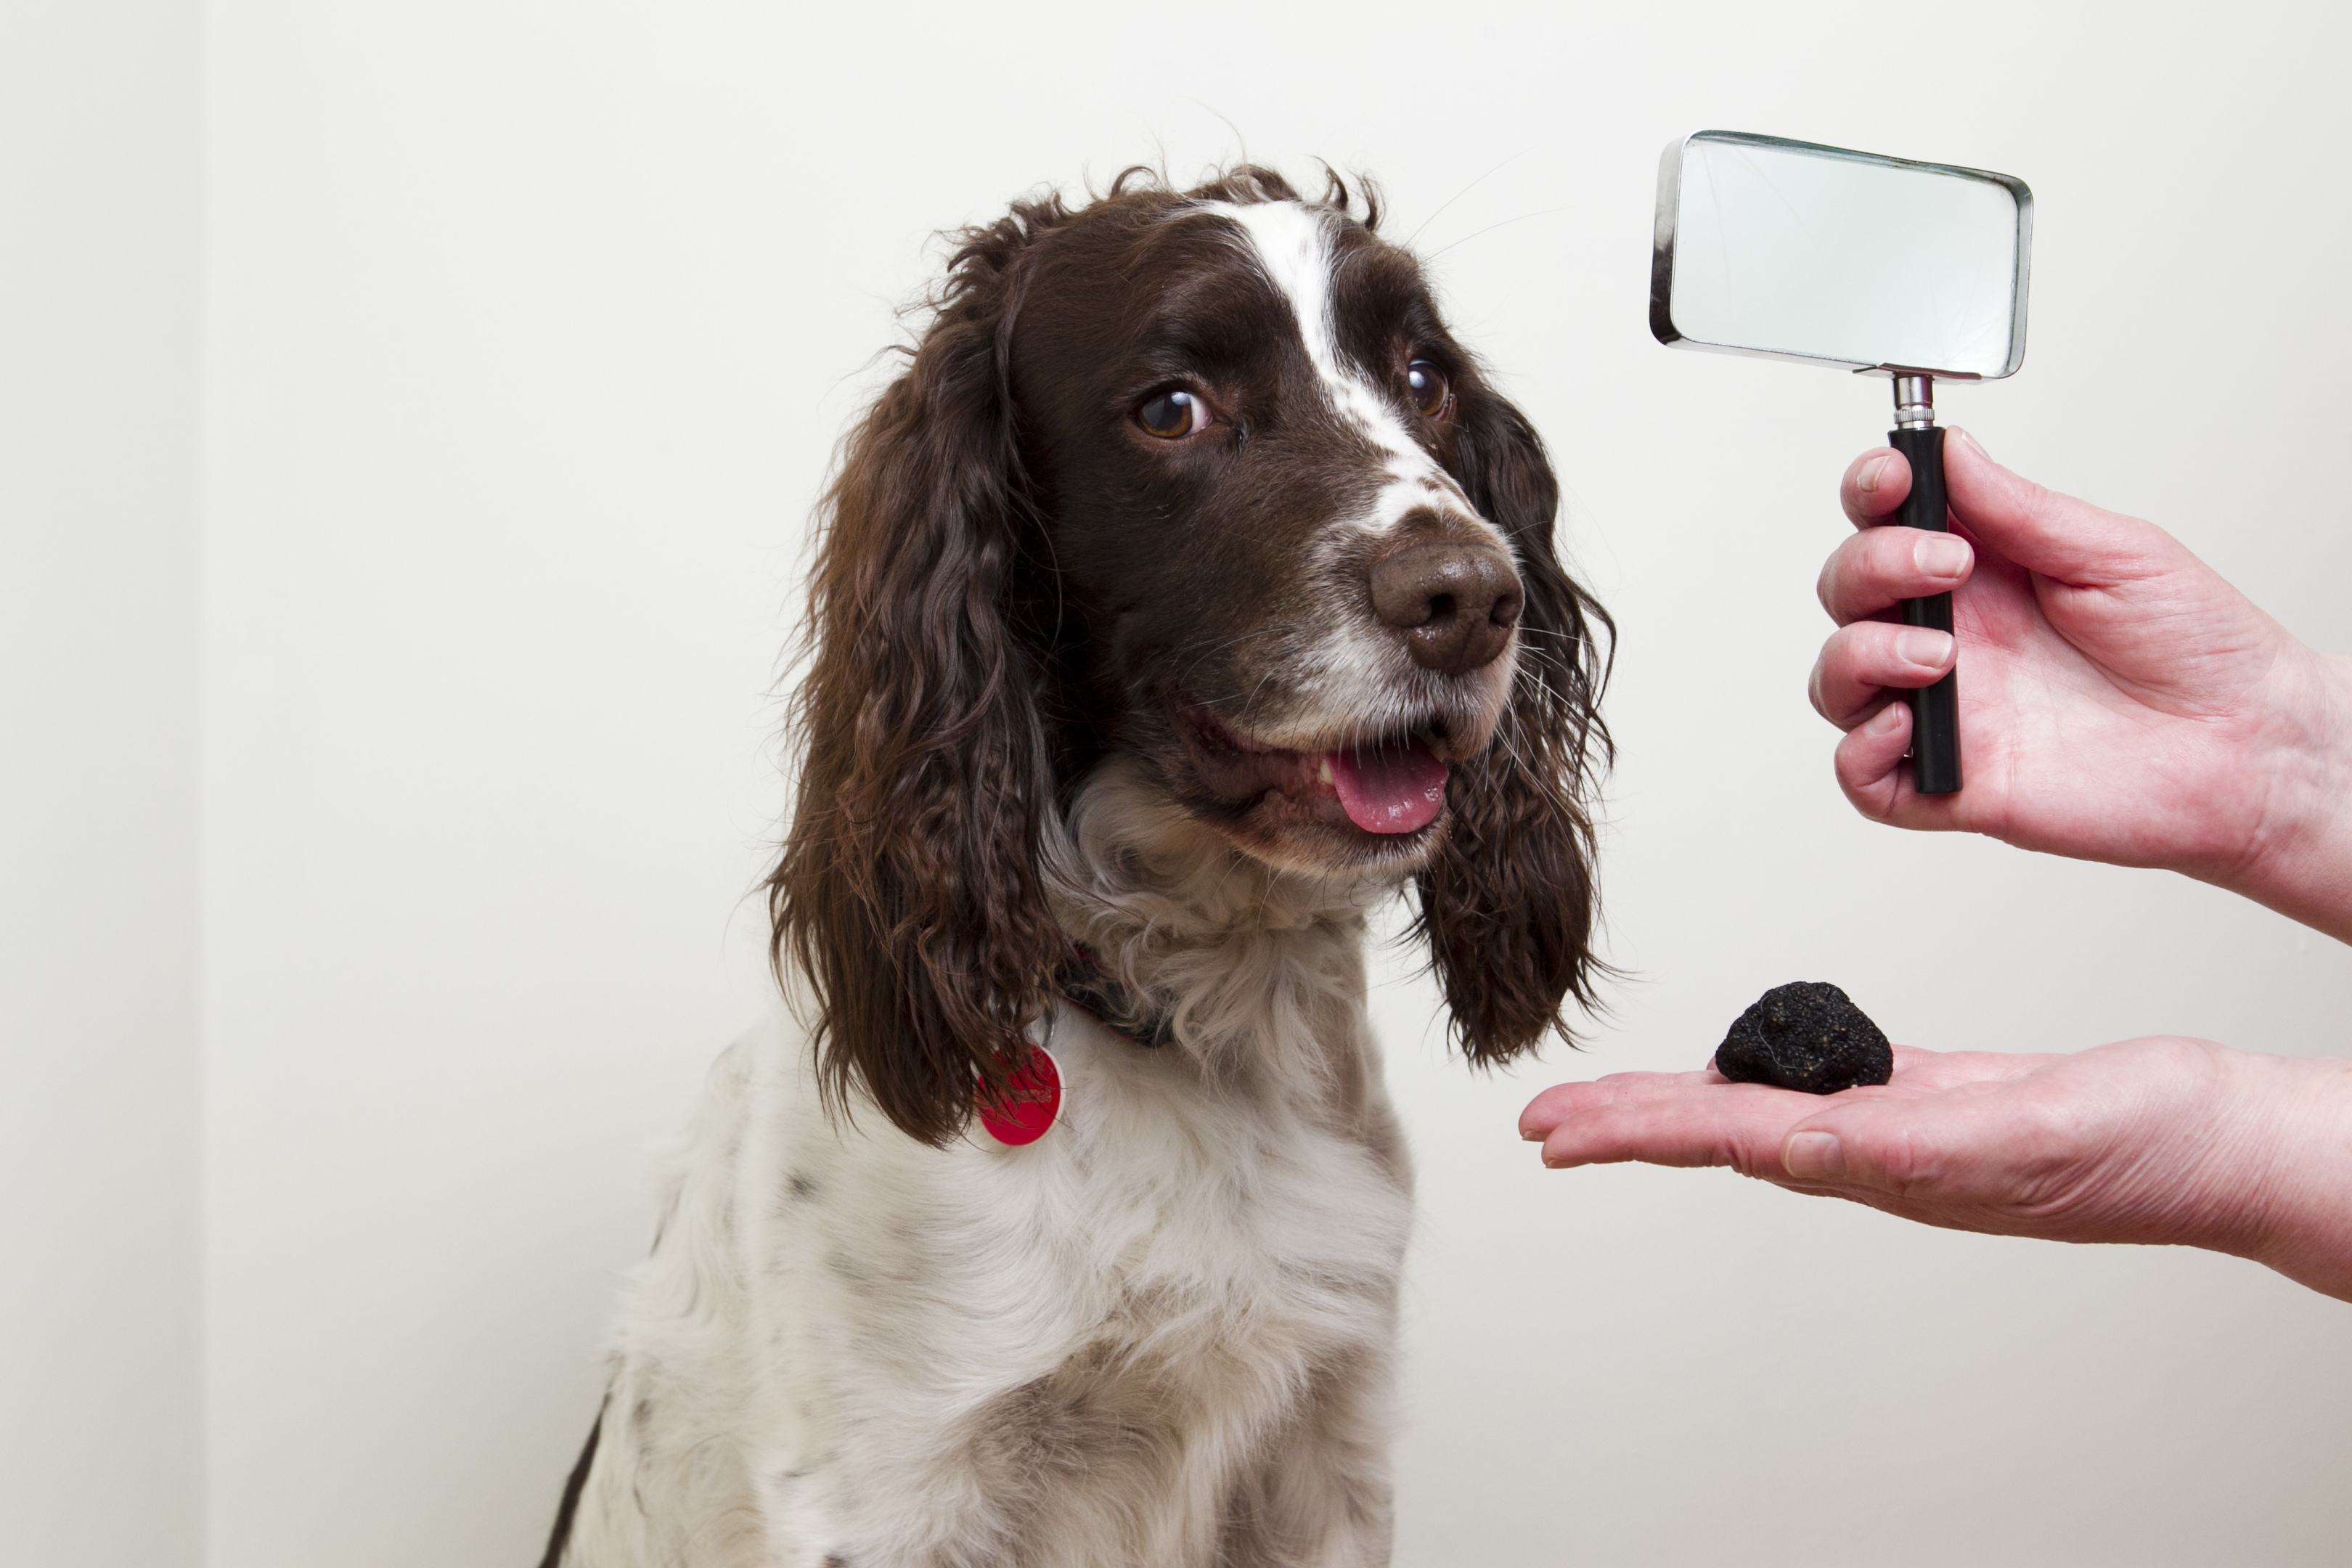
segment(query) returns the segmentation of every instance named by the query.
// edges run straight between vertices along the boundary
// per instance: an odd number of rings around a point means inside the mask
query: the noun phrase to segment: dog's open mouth
[[[1241,811],[1277,795],[1292,814],[1338,826],[1341,818],[1365,833],[1390,836],[1412,835],[1430,826],[1443,812],[1449,769],[1438,752],[1444,745],[1441,735],[1406,731],[1348,740],[1326,749],[1282,749],[1248,741],[1197,708],[1180,711],[1177,728],[1202,786],[1223,805]]]

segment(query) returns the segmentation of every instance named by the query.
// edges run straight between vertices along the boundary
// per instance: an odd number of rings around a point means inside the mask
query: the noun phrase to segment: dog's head
[[[806,756],[791,832],[771,887],[778,954],[796,958],[822,995],[820,1068],[836,1097],[860,1084],[901,1129],[932,1142],[952,1137],[1050,999],[1070,945],[1047,909],[1038,859],[1049,822],[1105,755],[1129,757],[1167,797],[1245,854],[1297,877],[1417,881],[1420,921],[1459,1037],[1474,1060],[1504,1060],[1562,1025],[1564,1000],[1591,1000],[1591,836],[1581,796],[1596,749],[1601,611],[1559,568],[1551,538],[1558,489],[1536,435],[1446,331],[1413,258],[1378,237],[1376,206],[1358,219],[1344,184],[1308,203],[1269,172],[1246,167],[1186,194],[1122,180],[1081,209],[1046,197],[964,237],[910,364],[854,431],[828,504],[812,594],[812,658],[798,711]]]

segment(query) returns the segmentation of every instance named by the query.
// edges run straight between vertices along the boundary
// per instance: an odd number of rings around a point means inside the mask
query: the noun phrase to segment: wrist
[[[2269,787],[2252,841],[2226,875],[2207,879],[2342,941],[2352,942],[2352,813],[2344,808],[2352,798],[2352,660],[2296,646],[2279,671],[2283,688],[2262,768]]]
[[[2352,1301],[2352,1061],[2327,1058],[2305,1059],[2234,1053],[2227,1102],[2236,1110],[2231,1142],[2239,1152],[2210,1174],[2211,1229],[2199,1244],[2255,1260],[2321,1292]]]

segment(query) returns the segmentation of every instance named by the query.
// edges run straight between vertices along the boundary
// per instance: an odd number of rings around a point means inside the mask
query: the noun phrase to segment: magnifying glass
[[[1947,529],[1941,428],[1934,423],[1935,379],[1994,380],[2014,374],[2024,357],[2032,196],[2022,181],[1981,170],[1906,160],[1759,135],[1706,129],[1667,146],[1661,165],[1650,309],[1653,335],[1667,346],[1807,361],[1892,378],[1896,419],[1888,442],[1908,459],[1914,481],[1898,520],[1908,527]],[[1921,795],[1956,794],[1961,787],[1956,668],[1933,686],[1911,692],[1913,784]],[[1906,624],[1952,631],[1949,593],[1903,604]]]

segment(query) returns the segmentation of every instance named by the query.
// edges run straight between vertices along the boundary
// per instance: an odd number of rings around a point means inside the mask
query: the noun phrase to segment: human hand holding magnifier
[[[2013,374],[2023,361],[2032,197],[2022,181],[1985,171],[1910,161],[1741,132],[1703,130],[1669,145],[1661,164],[1650,312],[1653,333],[1665,345],[1824,363],[1892,378],[1896,418],[1888,442],[1907,459],[1912,479],[1897,521],[1918,530],[1947,530],[1942,429],[1934,423],[1935,379],[1995,380]],[[1953,795],[1961,788],[1957,667],[1930,686],[1910,692],[1912,781],[1920,795]],[[1945,591],[1903,601],[1906,624],[1952,633],[1951,595]]]

